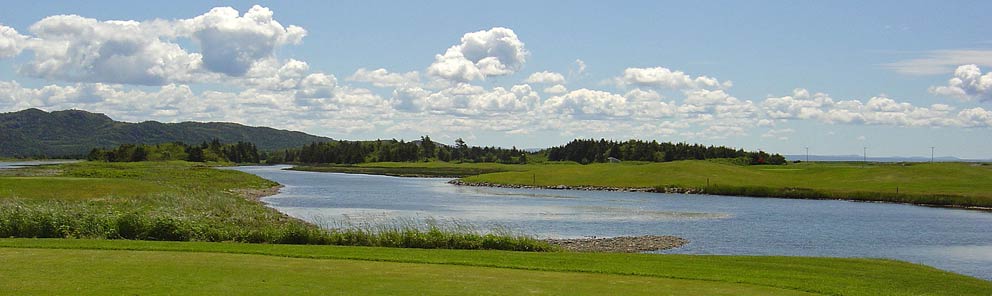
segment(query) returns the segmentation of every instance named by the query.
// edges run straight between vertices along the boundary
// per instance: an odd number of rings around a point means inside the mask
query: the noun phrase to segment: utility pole
[[[806,162],[809,163],[809,147],[807,147],[809,146],[805,147],[806,153]]]
[[[867,147],[863,147],[863,167],[866,164],[867,160]]]
[[[935,147],[933,146],[929,147],[931,148],[931,159],[930,163],[932,164],[934,161],[934,151]]]

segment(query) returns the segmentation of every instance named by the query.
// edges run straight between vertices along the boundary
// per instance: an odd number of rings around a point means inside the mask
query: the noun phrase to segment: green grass
[[[716,256],[594,253],[546,253],[491,251],[406,249],[355,247],[181,242],[25,239],[0,239],[0,289],[37,294],[74,294],[79,287],[93,287],[87,294],[158,293],[218,294],[287,291],[306,293],[329,293],[335,291],[317,288],[333,287],[347,294],[419,294],[427,292],[441,294],[519,294],[531,291],[541,294],[658,294],[687,295],[710,294],[759,295],[795,294],[799,292],[833,295],[987,295],[992,289],[992,283],[920,265],[890,260],[790,257]],[[234,286],[244,290],[231,291]]]
[[[572,164],[543,165],[524,171],[495,173],[466,177],[463,181],[544,186],[584,186],[658,188],[669,187],[690,188],[714,194],[800,198],[826,198],[867,200],[939,205],[992,207],[992,166],[967,163],[870,164],[866,166],[854,163],[814,163],[792,164],[785,166],[740,166],[717,161],[678,161],[665,163],[635,163],[582,165]]]
[[[50,177],[10,177],[8,178],[0,178],[0,199],[16,199],[20,198],[31,199],[55,199],[78,200],[117,199],[130,198],[139,198],[165,190],[164,186],[150,182],[137,180],[94,178]]]
[[[254,175],[232,170],[218,170],[208,165],[183,162],[151,162],[129,163],[84,162],[25,169],[17,176],[0,176],[0,237],[85,238],[188,241],[229,241],[263,243],[356,245],[427,248],[498,249],[528,251],[549,251],[557,248],[531,237],[503,232],[482,231],[465,227],[450,227],[441,223],[400,223],[354,226],[328,230],[287,216],[235,192],[265,189],[279,184]]]

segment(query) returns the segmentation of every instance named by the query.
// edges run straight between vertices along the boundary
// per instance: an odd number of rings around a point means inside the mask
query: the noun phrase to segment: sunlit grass
[[[499,249],[527,251],[542,251],[555,250],[550,245],[527,236],[502,233],[487,233],[431,222],[427,228],[412,227],[407,221],[386,221],[379,226],[357,225],[327,229],[292,218],[234,192],[246,189],[265,189],[279,184],[253,175],[233,170],[217,170],[208,165],[183,162],[156,162],[122,163],[86,162],[54,166],[59,173],[55,176],[33,177],[0,177],[0,237],[82,238],[187,241],[227,241],[259,243],[356,245],[427,248]]]
[[[89,266],[101,271],[94,274],[111,276],[117,272],[148,279],[142,291],[159,288],[169,292],[176,283],[200,283],[193,278],[176,277],[174,273],[160,271],[173,260],[187,270],[205,270],[196,274],[210,280],[235,281],[222,275],[244,276],[245,281],[236,282],[247,287],[269,287],[253,274],[241,272],[256,266],[270,274],[286,273],[306,284],[319,286],[322,279],[304,276],[315,271],[295,271],[297,265],[322,266],[326,259],[339,259],[436,265],[440,269],[423,273],[451,271],[474,272],[456,266],[495,267],[499,269],[642,276],[665,279],[692,280],[647,292],[654,295],[693,295],[721,293],[726,289],[732,295],[771,295],[800,291],[829,295],[987,295],[992,289],[992,283],[926,266],[891,260],[765,256],[728,256],[496,251],[350,247],[220,243],[74,240],[0,239],[0,256],[6,255],[0,274],[26,274],[19,278],[0,277],[0,282],[10,285],[52,276],[52,270],[76,271]],[[359,275],[357,284],[375,285],[375,272],[390,272],[392,281],[426,280],[441,294],[475,294],[457,287],[485,283],[442,276],[425,278],[410,270],[360,264],[356,269],[344,268]],[[605,291],[583,285],[563,276],[563,285],[542,282],[536,287],[557,287],[564,290],[540,290],[562,294],[626,294],[624,289]],[[200,256],[201,252],[235,254],[248,254],[309,259],[297,263],[293,260],[279,261],[269,268],[272,259],[254,257]],[[533,274],[495,274],[482,281],[507,282],[525,286]],[[115,250],[105,253],[28,251],[26,255],[15,255],[23,248],[37,248]],[[57,289],[72,289],[72,282],[48,281],[47,285]],[[173,257],[156,252],[135,254],[127,251],[177,251],[182,253]],[[229,260],[238,263],[229,268],[214,269],[210,266],[227,266]],[[517,294],[509,287],[493,294]],[[342,290],[357,289],[352,284],[340,283]],[[65,279],[82,279],[86,276],[67,274]],[[78,261],[87,258],[107,258],[107,261]],[[147,269],[129,269],[124,266],[147,265]],[[403,293],[420,286],[397,287]],[[755,287],[772,287],[792,292],[770,289],[751,290]],[[622,278],[611,278],[615,285],[626,280]],[[607,284],[598,280],[586,278],[590,283]],[[162,256],[167,256],[170,260],[150,260]],[[367,289],[352,294],[371,294]],[[577,285],[575,290],[567,288],[572,282]],[[53,258],[41,262],[38,258]],[[478,272],[493,272],[490,268]],[[646,287],[660,287],[645,283]],[[61,264],[59,269],[50,264]]]
[[[469,182],[479,182],[544,186],[568,185],[574,186],[630,187],[641,188],[674,187],[691,189],[713,194],[802,198],[831,198],[869,200],[967,206],[992,206],[992,165],[964,163],[870,164],[844,163],[814,163],[792,164],[785,166],[742,166],[716,161],[678,161],[665,163],[647,163],[597,164],[586,165],[570,164],[540,166],[527,171],[494,173],[463,178]]]

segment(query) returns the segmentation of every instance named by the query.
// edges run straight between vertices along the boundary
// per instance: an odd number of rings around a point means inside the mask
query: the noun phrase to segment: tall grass
[[[327,230],[332,244],[370,246],[424,248],[461,249],[489,249],[523,251],[554,251],[559,249],[554,246],[530,236],[514,232],[508,228],[501,226],[496,226],[487,230],[481,230],[476,226],[462,220],[440,220],[429,218],[387,218],[351,220],[351,219],[317,223]]]
[[[7,193],[0,195],[0,237],[53,238],[82,238],[181,241],[225,241],[255,243],[347,245],[428,248],[491,249],[530,251],[555,250],[550,245],[532,238],[507,232],[479,232],[463,224],[438,223],[432,219],[428,221],[383,221],[379,224],[345,223],[342,227],[324,228],[289,217],[273,209],[233,193],[239,189],[259,189],[272,187],[278,184],[249,174],[231,170],[218,170],[201,165],[179,162],[150,162],[146,163],[80,163],[60,166],[61,176],[50,176],[43,180],[47,186],[29,186],[32,182],[7,182]],[[137,183],[155,184],[156,192],[134,190]],[[108,185],[99,191],[92,185],[99,181]],[[102,182],[110,179],[119,182]],[[81,182],[79,178],[93,182]],[[422,224],[428,227],[415,227]]]
[[[27,203],[12,201],[0,202],[0,237],[55,238],[120,239],[167,241],[226,241],[254,243],[303,244],[366,246],[437,249],[485,249],[527,251],[554,251],[558,249],[549,244],[529,236],[514,233],[501,226],[489,231],[480,231],[469,223],[454,221],[439,221],[431,218],[420,220],[411,219],[381,220],[374,223],[366,222],[337,222],[320,227],[295,220],[258,227],[229,227],[208,223],[206,219],[168,214],[151,215],[138,211],[107,211],[100,207],[69,202]]]

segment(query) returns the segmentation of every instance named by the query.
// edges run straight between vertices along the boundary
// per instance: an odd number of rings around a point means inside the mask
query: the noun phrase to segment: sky
[[[0,113],[35,108],[49,111],[75,109],[104,113],[119,121],[219,121],[297,130],[338,139],[416,139],[423,135],[448,144],[461,137],[470,145],[534,148],[561,145],[575,138],[637,139],[721,145],[789,154],[858,155],[867,147],[868,156],[928,156],[933,146],[937,155],[992,160],[992,33],[986,17],[992,1],[830,1],[812,2],[790,1],[510,1],[488,2],[458,1],[283,1],[279,2],[205,1],[17,1],[0,10]]]

